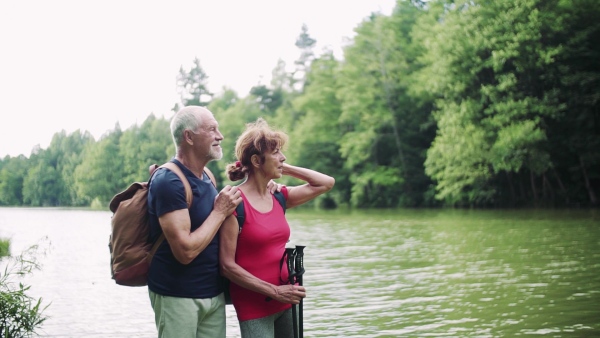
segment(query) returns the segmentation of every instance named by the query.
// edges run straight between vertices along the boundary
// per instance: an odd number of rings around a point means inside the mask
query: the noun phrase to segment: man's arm
[[[226,186],[215,198],[213,210],[199,228],[191,233],[191,223],[188,209],[182,209],[173,211],[165,214],[159,217],[159,221],[162,229],[176,259],[183,264],[188,264],[203,251],[212,240],[226,217],[232,214],[238,204],[242,201],[241,194],[237,187]]]

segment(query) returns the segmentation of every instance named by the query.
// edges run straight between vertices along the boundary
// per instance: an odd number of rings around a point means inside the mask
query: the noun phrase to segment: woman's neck
[[[247,179],[240,185],[240,189],[247,195],[250,193],[259,196],[265,196],[270,195],[269,191],[267,190],[267,186],[268,180],[264,177],[259,176],[261,175],[249,175]]]

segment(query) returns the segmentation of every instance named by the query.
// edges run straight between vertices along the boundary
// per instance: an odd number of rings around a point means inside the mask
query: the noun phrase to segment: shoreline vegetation
[[[20,254],[15,256],[11,255],[9,239],[0,238],[0,262],[4,268],[0,276],[0,337],[26,337],[34,334],[42,325],[47,318],[43,313],[50,304],[43,306],[42,302],[42,298],[36,299],[27,294],[31,286],[24,284],[19,280],[41,268],[38,258],[43,248],[38,244],[30,247]]]

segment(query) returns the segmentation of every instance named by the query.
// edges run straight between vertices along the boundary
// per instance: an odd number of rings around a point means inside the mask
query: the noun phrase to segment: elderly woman
[[[259,337],[293,337],[292,304],[298,304],[306,295],[304,286],[287,284],[288,276],[287,270],[279,265],[290,236],[290,229],[283,208],[267,187],[269,181],[287,175],[307,182],[297,186],[281,186],[281,190],[286,200],[287,209],[301,205],[330,190],[335,182],[334,178],[316,171],[287,164],[282,149],[288,138],[285,133],[272,130],[264,119],[259,118],[255,123],[247,124],[246,129],[236,142],[235,153],[238,161],[227,166],[227,173],[230,181],[246,180],[237,187],[241,190],[245,213],[245,221],[241,231],[235,216],[228,217],[220,229],[220,262],[222,274],[231,281],[230,292],[240,325],[242,338]]]

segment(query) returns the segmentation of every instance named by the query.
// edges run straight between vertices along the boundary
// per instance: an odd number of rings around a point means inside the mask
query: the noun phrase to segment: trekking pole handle
[[[302,283],[302,275],[305,273],[303,259],[305,245],[296,245],[295,266],[295,273],[297,277],[299,282]]]
[[[286,245],[285,249],[287,261],[287,265],[288,271],[289,276],[288,277],[290,284],[294,285],[295,275],[295,269],[294,265],[295,261],[295,251],[296,249],[294,245],[288,242]]]

